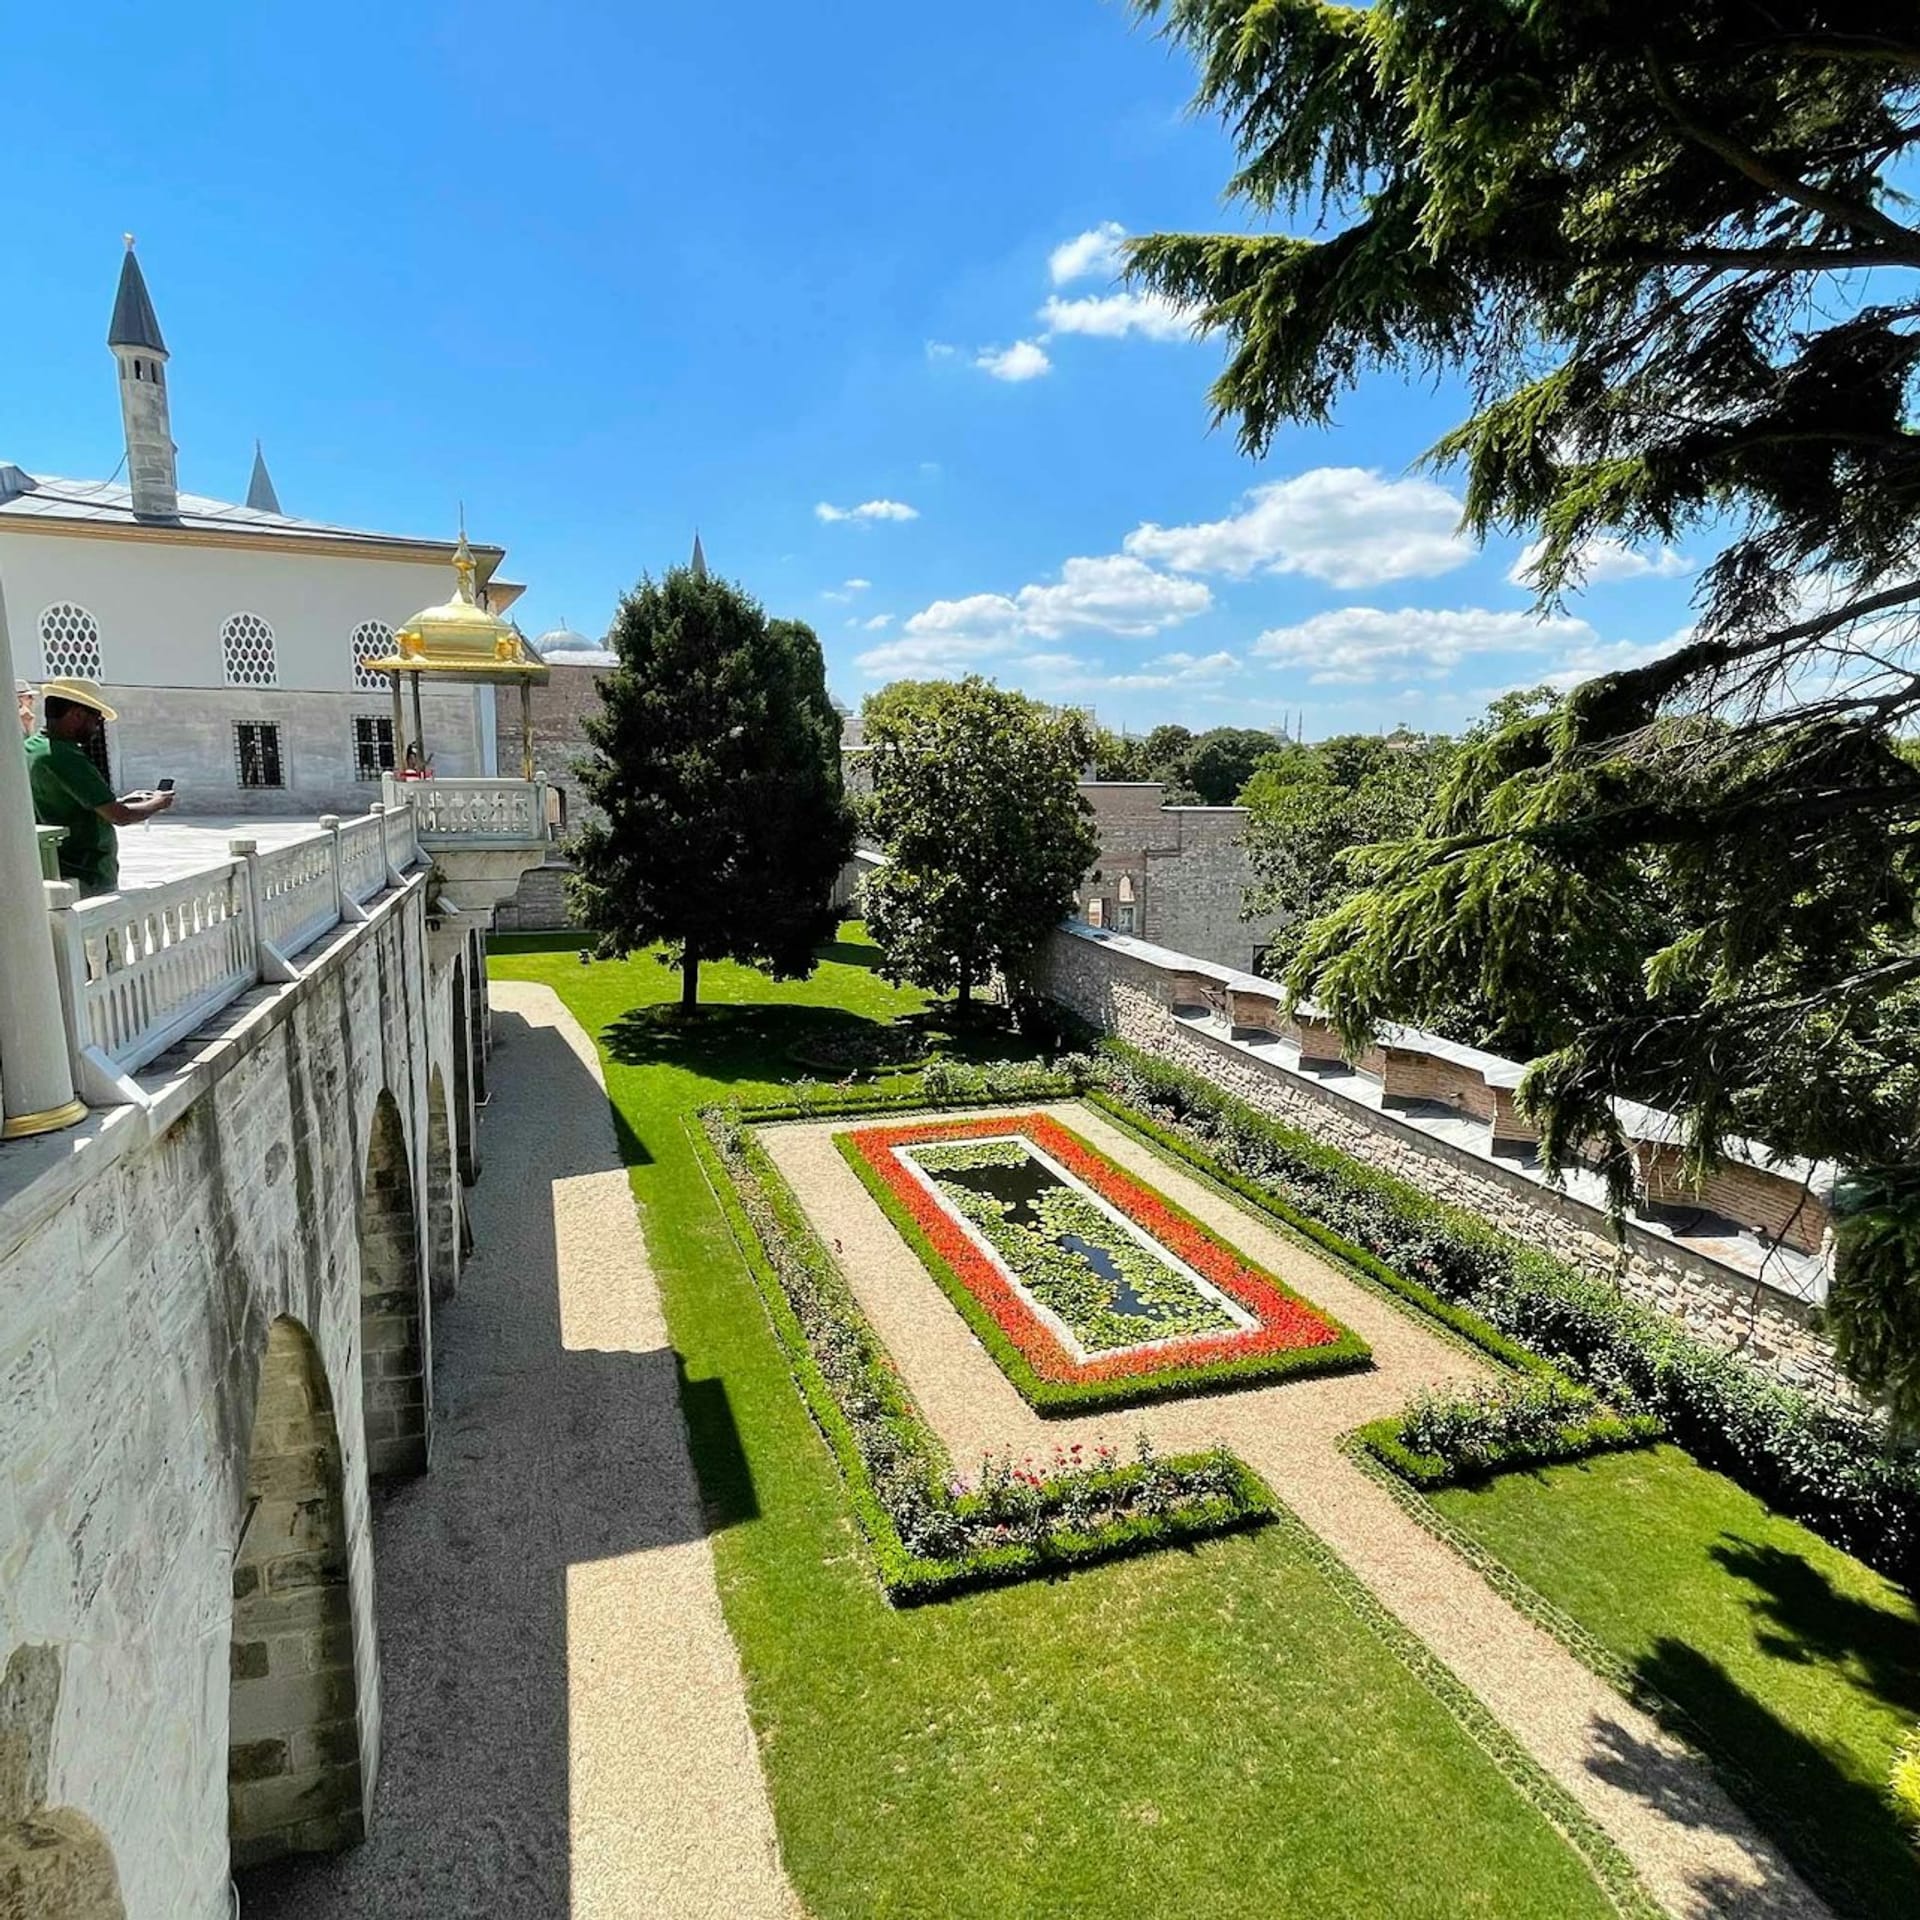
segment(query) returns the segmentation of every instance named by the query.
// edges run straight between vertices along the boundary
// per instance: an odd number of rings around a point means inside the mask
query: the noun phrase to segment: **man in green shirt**
[[[61,877],[76,884],[83,896],[114,892],[118,881],[117,827],[146,819],[173,806],[172,791],[115,796],[86,750],[86,743],[115,715],[93,680],[58,677],[42,685],[43,731],[29,738],[25,746],[37,822],[65,829],[58,854]]]

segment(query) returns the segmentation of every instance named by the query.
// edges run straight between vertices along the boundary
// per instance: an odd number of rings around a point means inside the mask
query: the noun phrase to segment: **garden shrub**
[[[1895,1756],[1889,1783],[1889,1792],[1895,1811],[1916,1844],[1920,1847],[1920,1725],[1916,1727]]]
[[[1506,1340],[1586,1382],[1625,1415],[1653,1415],[1688,1452],[1837,1545],[1911,1587],[1920,1586],[1920,1457],[1891,1443],[1880,1420],[1827,1406],[1692,1336],[1671,1318],[1458,1208],[1255,1110],[1187,1069],[1109,1038],[1092,1065],[1093,1084],[1158,1120],[1225,1170],[1230,1183],[1283,1218],[1352,1244],[1409,1299],[1422,1294],[1483,1317]]]
[[[1650,1414],[1620,1416],[1605,1408],[1593,1390],[1553,1373],[1504,1377],[1462,1390],[1425,1390],[1400,1414],[1361,1429],[1359,1440],[1379,1459],[1425,1491],[1515,1467],[1584,1458],[1598,1452],[1648,1444],[1662,1435],[1661,1422]]]
[[[1131,1462],[1104,1450],[1083,1463],[1076,1448],[1059,1454],[1044,1473],[1029,1463],[989,1459],[974,1485],[956,1479],[941,1443],[924,1423],[841,1271],[751,1131],[750,1122],[788,1114],[784,1108],[765,1113],[711,1112],[688,1124],[690,1138],[748,1266],[801,1393],[842,1473],[889,1598],[903,1605],[1260,1524],[1274,1516],[1271,1497],[1258,1477],[1224,1447],[1181,1456],[1158,1457],[1144,1441]]]

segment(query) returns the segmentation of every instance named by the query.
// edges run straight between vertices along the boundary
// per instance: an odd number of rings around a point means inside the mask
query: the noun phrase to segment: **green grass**
[[[1638,1681],[1681,1708],[1702,1740],[1750,1784],[1729,1779],[1771,1830],[1814,1872],[1830,1880],[1850,1910],[1888,1920],[1920,1914],[1920,1859],[1903,1840],[1885,1794],[1894,1752],[1920,1714],[1920,1612],[1888,1581],[1669,1445],[1450,1489],[1430,1496],[1438,1512],[1600,1643]]]
[[[1363,1602],[1317,1544],[1292,1525],[911,1611],[889,1609],[875,1587],[837,1475],[800,1399],[681,1126],[686,1111],[716,1099],[771,1100],[792,1043],[850,1021],[890,1019],[925,1003],[882,982],[852,928],[811,981],[781,985],[729,965],[702,969],[711,1011],[689,1029],[660,1011],[678,979],[648,957],[583,967],[571,954],[494,957],[494,974],[551,983],[600,1044],[686,1386],[685,1397],[728,1619],[740,1649],[790,1874],[814,1916],[1297,1915],[1582,1920],[1611,1910],[1587,1864],[1514,1783],[1554,1800],[1523,1765],[1497,1766],[1461,1719],[1497,1748],[1497,1736],[1418,1677],[1419,1652]]]

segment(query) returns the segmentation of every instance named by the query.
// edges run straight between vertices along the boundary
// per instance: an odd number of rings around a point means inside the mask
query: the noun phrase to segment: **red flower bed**
[[[845,1138],[903,1207],[964,1287],[985,1308],[1038,1377],[1067,1386],[1189,1369],[1333,1345],[1344,1331],[1045,1115],[1027,1114],[860,1129]],[[896,1148],[1010,1135],[1025,1136],[1256,1318],[1252,1329],[1199,1335],[1081,1361],[1071,1354],[955,1218],[908,1170]]]

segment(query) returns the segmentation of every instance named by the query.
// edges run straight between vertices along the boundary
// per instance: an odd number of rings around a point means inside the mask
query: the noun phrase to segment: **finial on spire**
[[[460,532],[453,559],[458,582],[456,599],[469,604],[474,604],[474,579],[476,568],[468,543],[464,525],[464,512],[462,507]]]
[[[131,232],[127,232],[122,235],[127,252],[132,252],[136,244],[135,235]]]

